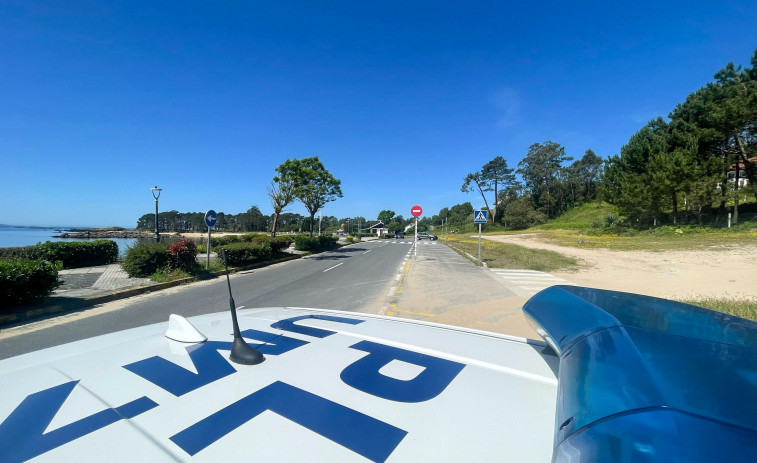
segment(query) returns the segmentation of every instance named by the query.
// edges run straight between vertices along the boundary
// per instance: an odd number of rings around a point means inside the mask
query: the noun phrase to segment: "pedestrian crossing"
[[[524,297],[529,297],[546,288],[555,285],[573,285],[573,283],[545,272],[531,270],[513,269],[495,269],[489,269],[500,277],[504,279],[508,288],[519,296]]]

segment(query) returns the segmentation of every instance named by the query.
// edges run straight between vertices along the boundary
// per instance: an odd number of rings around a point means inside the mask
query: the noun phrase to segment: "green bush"
[[[281,253],[286,249],[294,242],[294,238],[290,235],[281,235],[271,238],[270,243],[273,253]]]
[[[135,245],[127,250],[122,266],[129,276],[134,277],[148,277],[160,269],[166,268],[169,260],[169,255],[167,251],[168,247],[166,243],[149,243],[146,242]]]
[[[40,260],[26,260],[4,259],[0,261],[0,308],[6,309],[21,304],[33,302],[48,295],[62,283],[58,281],[58,271],[62,269],[60,262],[52,262]]]
[[[318,237],[318,240],[320,249],[324,249],[331,248],[335,246],[339,238],[332,236],[323,235]]]
[[[0,258],[10,258],[36,260],[46,260],[51,262],[60,261],[65,269],[103,265],[109,264],[117,261],[119,252],[117,243],[109,239],[79,242],[46,242],[31,246],[12,248],[0,248]]]
[[[317,237],[311,237],[305,234],[300,234],[295,236],[295,249],[301,251],[315,251],[319,245]]]
[[[173,243],[167,248],[168,258],[168,268],[172,270],[180,270],[189,271],[197,265],[196,259],[197,253],[197,247],[193,240],[187,238]]]
[[[256,242],[242,242],[238,243],[233,243],[223,247],[226,252],[226,256],[228,265],[243,265],[270,258],[272,254],[271,246],[266,243]],[[223,253],[218,249],[219,256]]]
[[[227,236],[215,237],[211,237],[211,249],[220,248],[229,244],[234,243],[242,242],[242,237],[239,235],[225,235]]]
[[[347,235],[346,240],[349,243],[357,243],[362,241],[362,239],[360,235]]]
[[[295,249],[302,251],[316,252],[334,247],[338,241],[338,237],[324,235],[311,237],[305,234],[295,235]]]

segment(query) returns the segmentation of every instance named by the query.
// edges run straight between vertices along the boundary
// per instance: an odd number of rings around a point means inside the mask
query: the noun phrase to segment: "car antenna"
[[[229,302],[233,325],[234,337],[230,355],[230,360],[235,363],[247,365],[254,365],[262,362],[266,359],[259,351],[248,344],[242,337],[239,328],[236,312],[235,303],[231,292],[230,281],[227,262],[226,250],[222,248],[222,255],[226,272],[227,282],[229,293]]]

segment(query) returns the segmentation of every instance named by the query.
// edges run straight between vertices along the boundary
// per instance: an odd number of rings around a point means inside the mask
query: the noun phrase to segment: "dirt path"
[[[581,267],[576,271],[560,271],[550,272],[578,285],[606,289],[638,293],[653,296],[675,299],[706,297],[737,299],[757,299],[757,282],[755,278],[757,267],[757,246],[721,246],[707,250],[650,252],[646,251],[613,251],[605,249],[583,249],[557,245],[540,240],[538,233],[518,235],[492,235],[483,237],[493,241],[509,243],[531,248],[551,250],[577,259]]]

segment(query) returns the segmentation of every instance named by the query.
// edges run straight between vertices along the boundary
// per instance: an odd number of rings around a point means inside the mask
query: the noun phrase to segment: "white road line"
[[[372,251],[373,250],[368,250],[362,253],[363,254],[367,254],[367,253]]]
[[[242,309],[246,306],[240,306],[235,308],[239,309],[237,310]]]
[[[492,272],[506,281],[510,290],[523,297],[529,297],[546,288],[557,284],[570,285],[573,283],[545,272],[531,270],[509,269],[491,269]]]
[[[324,273],[341,265],[343,265],[343,263],[340,263],[336,265],[327,269],[326,269],[323,271]]]

